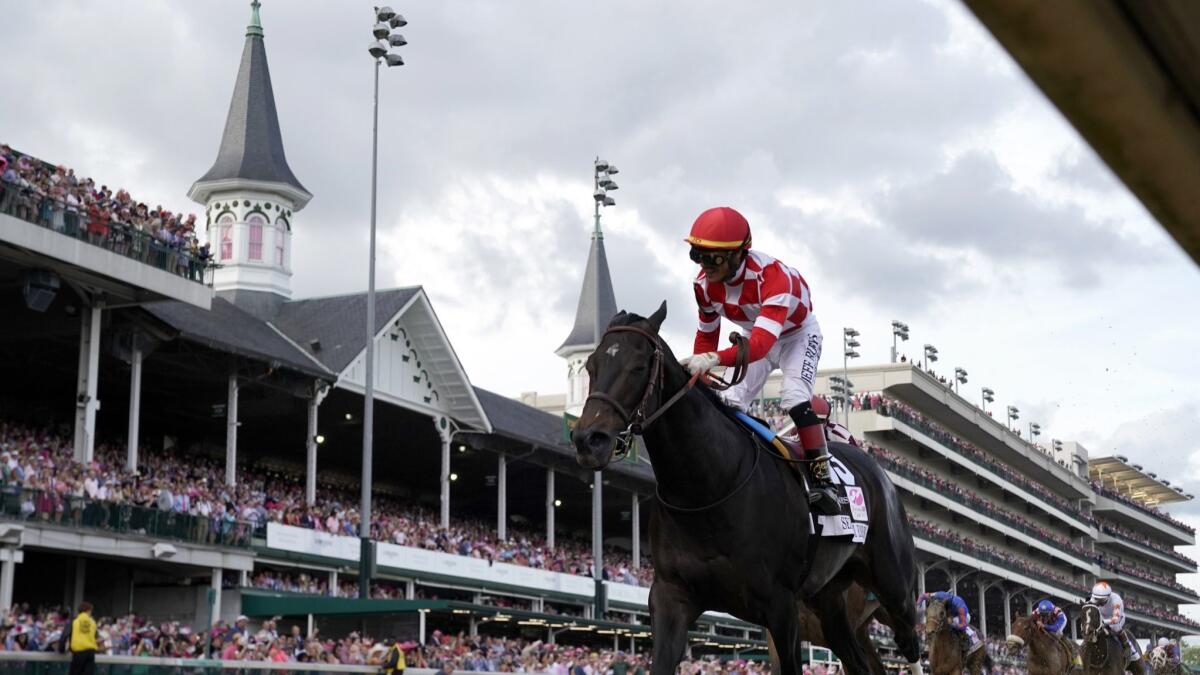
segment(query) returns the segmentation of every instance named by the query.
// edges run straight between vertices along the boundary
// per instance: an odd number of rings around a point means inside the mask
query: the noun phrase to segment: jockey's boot
[[[809,460],[809,474],[811,482],[808,498],[811,508],[822,515],[839,515],[840,509],[835,490],[830,477],[829,454],[826,442],[823,423],[813,410],[811,402],[805,401],[789,409],[789,415],[795,424],[803,447]]]

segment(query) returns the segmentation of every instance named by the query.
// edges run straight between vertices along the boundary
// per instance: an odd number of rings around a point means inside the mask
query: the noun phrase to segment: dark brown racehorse
[[[852,584],[846,592],[846,600],[847,612],[859,644],[863,645],[871,675],[888,675],[889,673],[871,639],[869,629],[872,620],[876,620],[895,631],[894,623],[876,599],[868,596],[868,592],[857,584]],[[822,629],[820,619],[813,610],[800,603],[800,638],[817,646],[830,647],[830,643],[826,639]],[[775,648],[771,645],[772,653]]]
[[[1085,675],[1119,675],[1127,671],[1135,675],[1145,675],[1145,667],[1141,659],[1126,665],[1125,651],[1121,639],[1103,622],[1099,606],[1092,604],[1085,604],[1082,608],[1082,630],[1083,634],[1082,657]]]
[[[1075,644],[1050,633],[1030,616],[1025,615],[1017,618],[1012,625],[1012,633],[1007,639],[1010,648],[1025,647],[1029,649],[1027,663],[1029,675],[1064,675],[1072,670],[1077,652]]]
[[[896,618],[897,643],[909,662],[919,659],[919,642],[915,629],[916,564],[912,536],[895,487],[871,456],[849,445],[831,444],[831,455],[851,473],[866,497],[870,525],[863,544],[814,534],[805,491],[790,467],[765,451],[709,389],[693,383],[657,333],[666,313],[665,303],[649,319],[622,312],[615,317],[587,363],[591,392],[572,435],[580,465],[591,470],[605,469],[625,435],[641,431],[658,482],[650,529],[651,551],[656,573],[650,593],[651,624],[654,636],[652,675],[673,675],[685,649],[688,628],[704,610],[722,611],[767,628],[778,650],[783,675],[800,673],[798,599],[803,601],[818,615],[824,635],[850,675],[870,673],[863,645],[858,642],[846,608],[845,591],[853,581],[874,592],[889,615]]]
[[[966,656],[964,663],[964,639],[960,633],[951,628],[947,619],[947,610],[945,601],[930,599],[926,607],[925,622],[926,644],[928,648],[930,668],[932,675],[959,675],[965,671],[970,675],[981,675],[991,668],[991,660],[983,646]]]

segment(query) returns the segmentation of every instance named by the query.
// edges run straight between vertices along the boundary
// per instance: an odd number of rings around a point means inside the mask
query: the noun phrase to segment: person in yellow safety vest
[[[95,663],[95,654],[97,650],[97,628],[96,623],[91,614],[93,607],[91,603],[85,601],[80,604],[78,615],[69,624],[61,639],[59,647],[60,652],[69,649],[72,656],[69,669],[69,675],[93,675]]]
[[[394,673],[403,673],[406,667],[406,658],[403,650],[398,642],[393,638],[388,638],[389,648],[380,670],[387,675],[391,675]]]

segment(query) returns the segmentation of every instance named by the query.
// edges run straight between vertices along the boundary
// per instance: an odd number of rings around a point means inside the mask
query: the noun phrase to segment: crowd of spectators
[[[1086,523],[1094,524],[1093,516],[1074,504],[1021,474],[978,447],[956,436],[928,419],[914,408],[896,400],[878,393],[862,393],[851,397],[851,408],[857,410],[873,410],[881,415],[893,417],[919,430],[948,448],[976,462],[1007,481],[1039,497],[1048,504]]]
[[[1164,608],[1141,604],[1134,600],[1130,599],[1125,599],[1125,605],[1129,610],[1152,616],[1161,619],[1180,623],[1200,629],[1200,623],[1177,613]]]
[[[209,245],[200,243],[196,231],[196,214],[171,213],[160,205],[152,207],[134,198],[123,188],[114,190],[89,178],[77,176],[74,169],[53,165],[11,149],[8,145],[0,144],[0,211],[156,266],[178,275],[200,281],[211,260]]]
[[[866,446],[885,469],[920,483],[946,497],[968,506],[1027,534],[1039,540],[1044,541],[1089,561],[1098,560],[1095,552],[1091,551],[1059,534],[1046,529],[1019,515],[998,507],[994,502],[983,498],[952,481],[947,480],[881,447],[875,446]]]
[[[191,535],[203,543],[226,544],[260,530],[269,522],[278,522],[335,534],[358,536],[357,488],[349,484],[321,483],[315,505],[305,504],[302,477],[248,466],[239,467],[239,479],[235,487],[224,483],[224,463],[204,457],[184,457],[173,452],[141,452],[139,474],[127,473],[123,448],[102,444],[97,446],[94,462],[86,466],[74,462],[68,434],[0,422],[0,484],[11,491],[3,496],[18,499],[21,517],[78,525],[86,505],[128,504],[191,517]],[[447,529],[440,528],[436,513],[378,490],[371,538],[402,545],[565,573],[593,576],[590,543],[562,537],[551,550],[541,534],[511,527],[508,538],[500,540],[492,521],[459,519]],[[644,556],[640,568],[635,568],[628,552],[609,547],[605,552],[603,578],[614,582],[648,586],[654,575]]]
[[[1100,555],[1097,560],[1102,568],[1115,571],[1168,587],[1191,596],[1196,595],[1196,591],[1178,583],[1174,578],[1154,573],[1147,569],[1127,564],[1113,557]]]
[[[1167,545],[1112,522],[1098,519],[1097,524],[1103,533],[1133,541],[1175,559],[1192,567],[1196,565],[1196,561]]]
[[[1167,521],[1191,534],[1195,534],[1195,529],[1187,524],[1172,517],[1167,512],[1141,502],[1125,494],[1112,489],[1097,481],[1092,481],[1092,487],[1098,494],[1127,504],[1157,518]]]

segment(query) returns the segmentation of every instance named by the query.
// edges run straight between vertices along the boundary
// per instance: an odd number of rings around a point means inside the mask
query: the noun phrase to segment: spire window
[[[278,218],[275,222],[275,235],[274,239],[276,256],[275,264],[282,267],[284,265],[286,225],[283,218]]]
[[[265,223],[265,219],[259,215],[252,215],[247,220],[249,228],[249,247],[248,256],[250,260],[262,260],[263,256],[263,231]]]
[[[232,226],[233,220],[232,216],[226,215],[219,219],[217,231],[220,250],[219,255],[219,260],[228,260],[232,258],[232,251],[233,247],[232,236]]]

